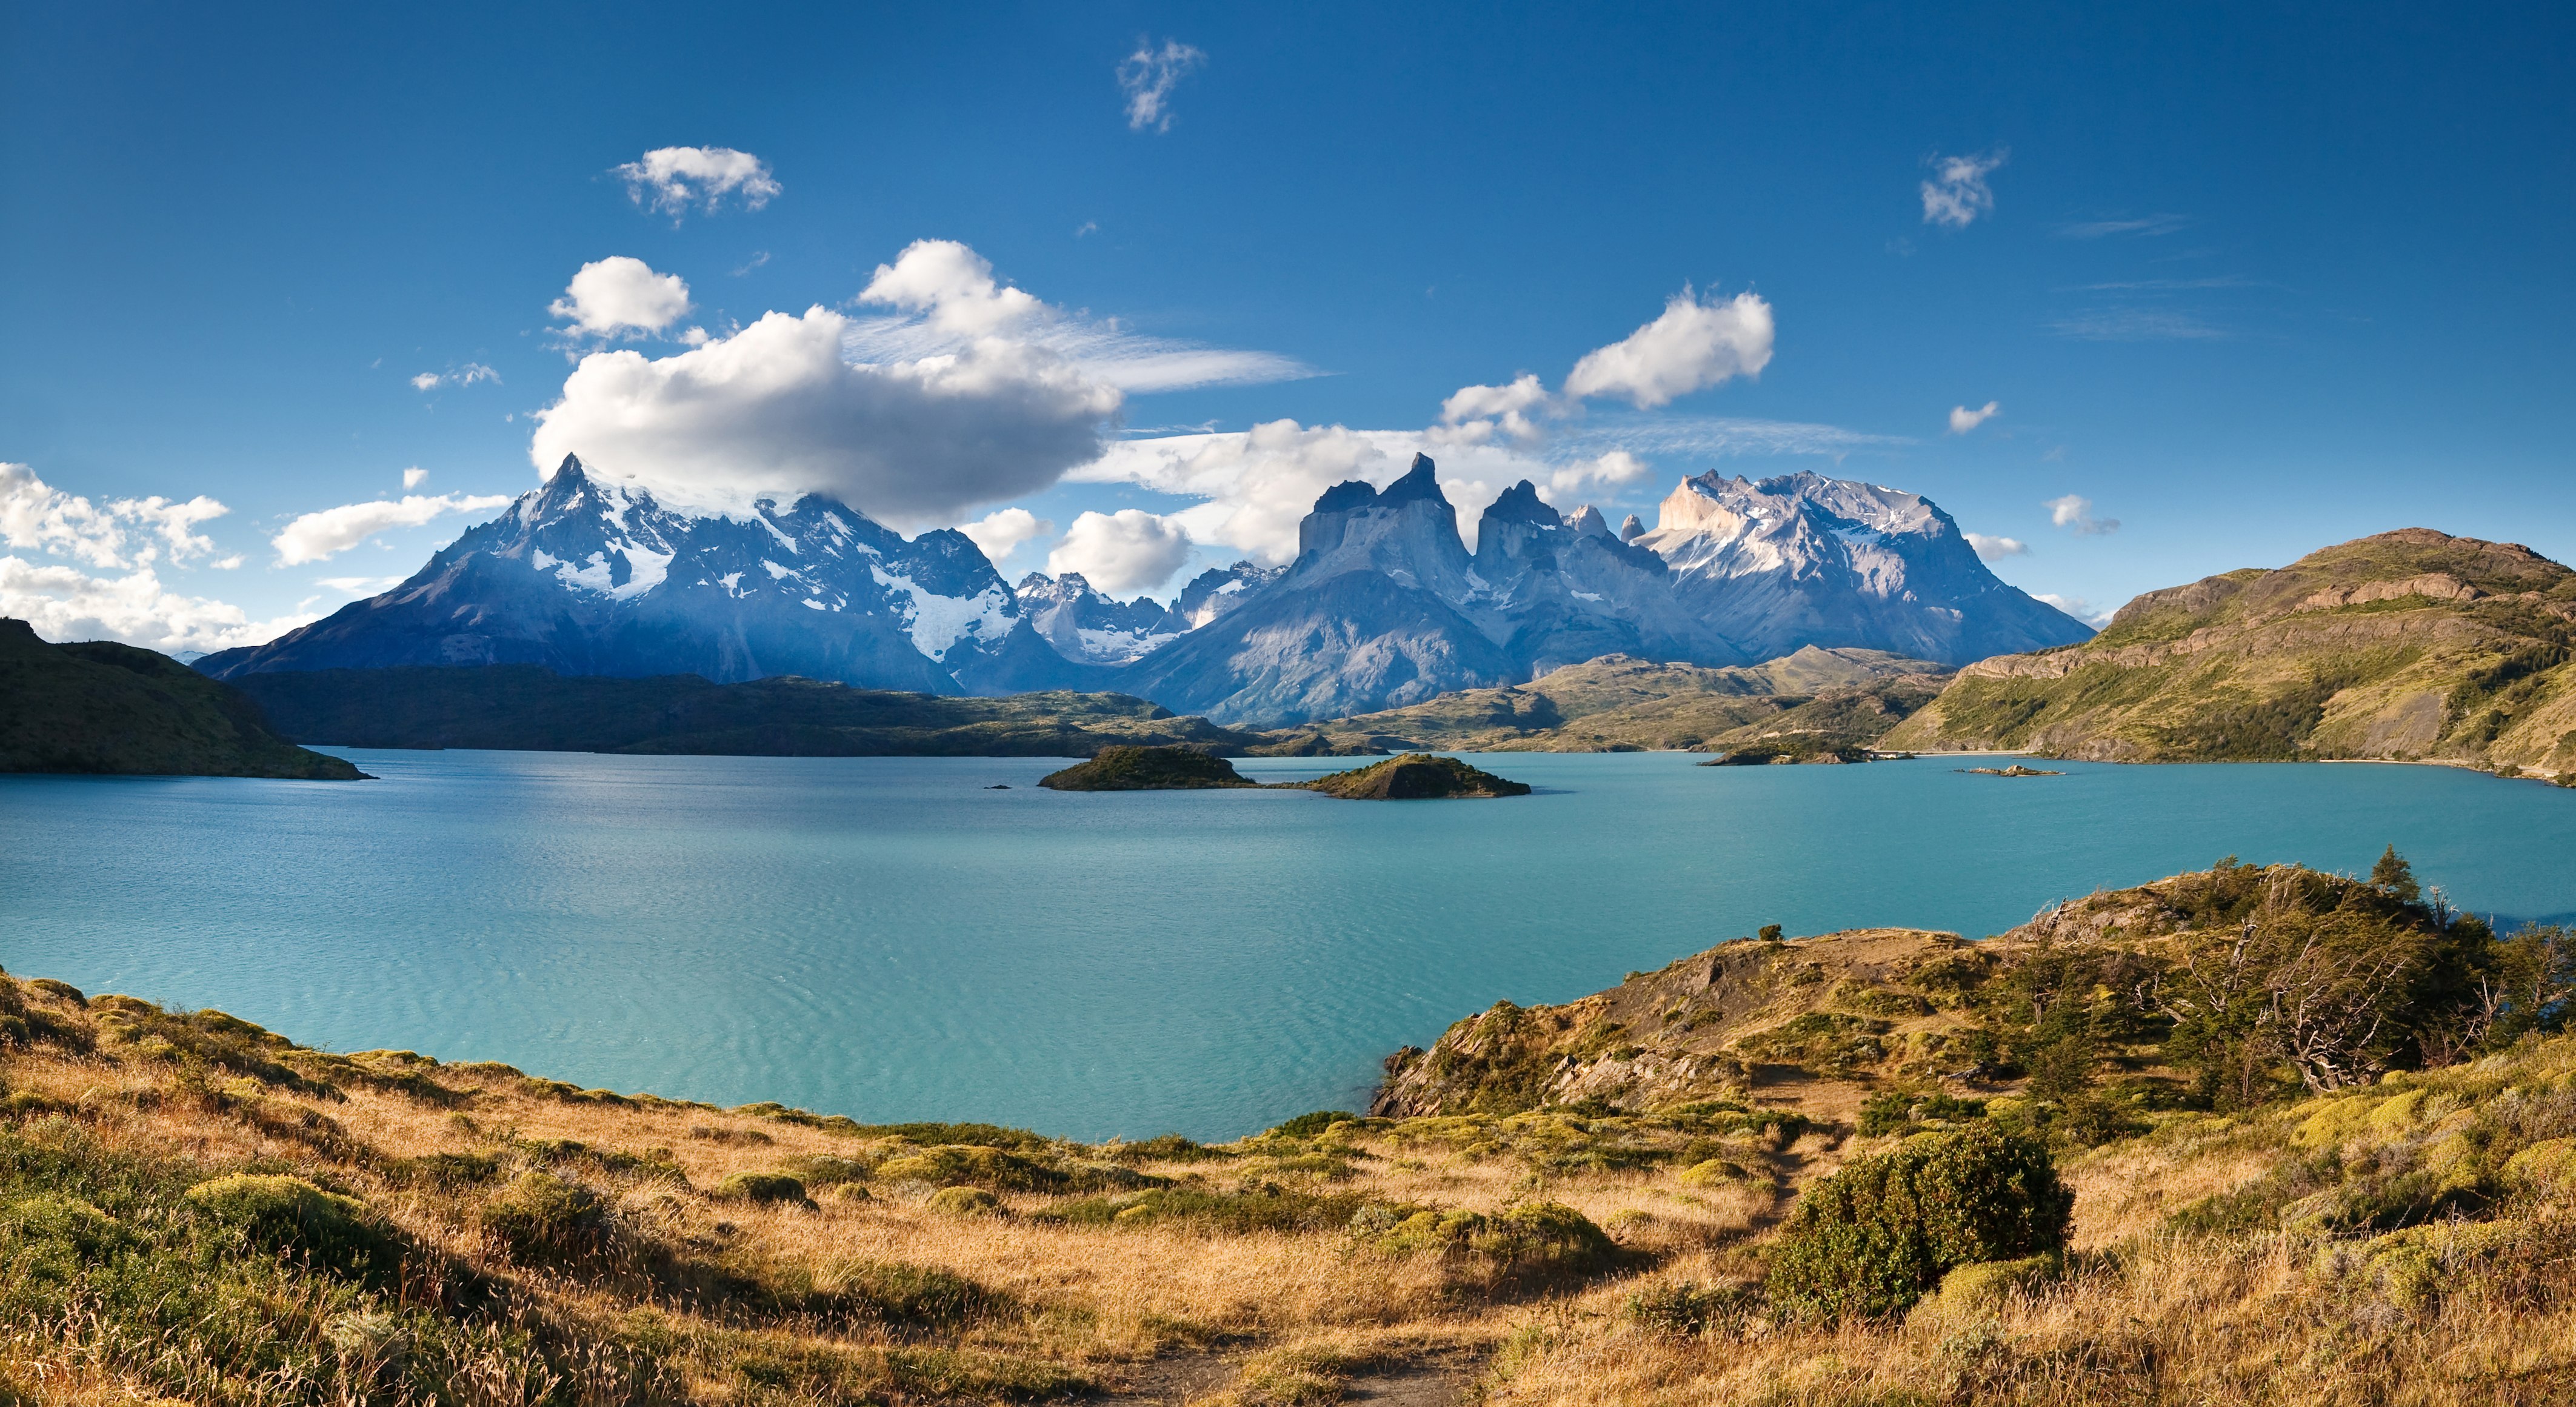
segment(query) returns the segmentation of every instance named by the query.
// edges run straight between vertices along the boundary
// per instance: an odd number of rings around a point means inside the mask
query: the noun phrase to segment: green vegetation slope
[[[1833,741],[1819,746],[1867,746],[1936,693],[1949,674],[1943,667],[1881,652],[1810,647],[1760,666],[1723,668],[1653,663],[1617,654],[1556,670],[1528,684],[1456,692],[1416,705],[1288,730],[1257,752],[1522,751],[1721,750],[1775,733]]]
[[[296,747],[271,731],[255,705],[236,691],[155,652],[103,641],[55,646],[40,639],[25,621],[0,618],[0,772],[207,775],[326,780],[357,780],[364,775],[346,761]]]
[[[2246,569],[2139,596],[2090,642],[2062,649],[1986,660],[1966,667],[1940,697],[1887,735],[1885,746],[1915,749],[2001,749],[2122,762],[2351,758],[2436,761],[2562,778],[2576,776],[2576,573],[2521,546],[2405,529],[2327,548],[2279,570]]]

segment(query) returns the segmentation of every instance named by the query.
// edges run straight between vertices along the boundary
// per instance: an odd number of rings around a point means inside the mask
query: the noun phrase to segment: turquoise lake
[[[2032,780],[1965,775],[1934,759],[1851,767],[1701,768],[1686,754],[1500,755],[1478,760],[1541,791],[1521,801],[1353,803],[1299,793],[1052,794],[1031,784],[1062,763],[1035,759],[751,759],[344,750],[379,780],[358,785],[209,779],[0,778],[0,962],[13,972],[234,1013],[328,1048],[408,1047],[453,1060],[492,1059],[579,1084],[735,1103],[767,1099],[874,1121],[983,1118],[1071,1136],[1238,1135],[1310,1108],[1357,1106],[1386,1054],[1495,1001],[1561,1002],[1774,921],[1796,934],[1873,924],[1998,933],[2059,898],[2201,867],[2226,854],[2357,872],[2392,842],[2463,907],[2516,920],[2576,916],[2576,792],[2440,768],[2366,765],[2093,766]],[[1349,763],[1250,758],[1245,773],[1278,781]]]

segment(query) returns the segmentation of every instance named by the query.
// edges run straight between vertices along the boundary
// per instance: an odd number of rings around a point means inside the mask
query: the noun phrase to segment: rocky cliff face
[[[2324,549],[2280,570],[2244,569],[2139,596],[2095,639],[2079,647],[1989,659],[1968,666],[1940,697],[1888,735],[1886,747],[2003,748],[2061,756],[2131,761],[2369,758],[2445,761],[2576,779],[2576,573],[2523,547],[2408,528]]]
[[[943,694],[999,692],[1093,684],[1088,660],[1067,659],[1038,635],[1014,594],[970,540],[948,529],[908,541],[844,505],[809,496],[785,503],[764,499],[731,516],[680,512],[661,506],[647,489],[596,477],[569,457],[553,476],[499,518],[471,529],[400,586],[262,646],[207,655],[196,667],[220,679],[262,671],[426,665],[537,664],[567,675],[700,675],[719,683],[790,674],[866,686]]]

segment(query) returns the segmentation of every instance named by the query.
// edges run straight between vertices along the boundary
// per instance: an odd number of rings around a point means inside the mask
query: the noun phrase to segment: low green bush
[[[291,1253],[318,1268],[359,1279],[382,1278],[391,1272],[397,1253],[390,1238],[361,1201],[325,1190],[305,1180],[287,1176],[238,1174],[198,1184],[187,1191],[183,1200],[202,1217],[233,1232],[261,1251]]]
[[[1168,1187],[1121,1195],[1092,1197],[1056,1205],[1037,1214],[1042,1218],[1082,1225],[1142,1226],[1162,1222],[1180,1222],[1238,1235],[1258,1231],[1316,1231],[1342,1228],[1368,1203],[1356,1193],[1319,1193],[1271,1185],[1238,1192],[1222,1192],[1193,1187]]]
[[[1460,1253],[1478,1255],[1511,1269],[1583,1271],[1609,1260],[1616,1248],[1606,1233],[1579,1212],[1556,1202],[1518,1204],[1492,1216],[1461,1210],[1373,1205],[1354,1215],[1349,1230],[1374,1250],[1393,1256]]]
[[[523,1174],[483,1207],[480,1220],[486,1234],[499,1243],[514,1259],[536,1261],[577,1257],[601,1249],[609,1233],[605,1206],[591,1190],[540,1170]]]
[[[926,1148],[887,1159],[875,1169],[875,1179],[887,1183],[920,1182],[936,1187],[972,1186],[995,1192],[1061,1190],[1071,1181],[1064,1172],[1001,1149],[976,1145],[955,1145]]]
[[[1802,1319],[1880,1318],[1906,1311],[1956,1266],[2023,1258],[2064,1248],[2074,1195],[2060,1180],[2043,1143],[1976,1122],[1954,1131],[1918,1134],[1888,1152],[1858,1159],[1802,1194],[1772,1252],[1766,1285],[1773,1302]]]
[[[723,1200],[739,1200],[765,1204],[780,1203],[800,1203],[808,1201],[805,1184],[796,1177],[773,1173],[736,1173],[723,1178],[713,1190],[712,1195]]]
[[[1335,1123],[1356,1121],[1357,1116],[1345,1111],[1333,1110],[1319,1110],[1296,1116],[1267,1131],[1269,1135],[1301,1139],[1310,1138],[1325,1131]]]
[[[999,1200],[994,1194],[981,1188],[966,1186],[954,1186],[941,1189],[930,1197],[926,1205],[933,1213],[957,1217],[973,1217],[999,1214],[1002,1210]]]

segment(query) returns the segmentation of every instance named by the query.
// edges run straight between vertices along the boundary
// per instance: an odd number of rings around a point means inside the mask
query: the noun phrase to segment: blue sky
[[[2568,245],[2576,198],[2575,26],[2564,7],[1627,7],[1352,6],[826,7],[745,15],[658,7],[270,7],[257,19],[198,7],[1,5],[0,461],[17,465],[0,595],[21,615],[51,601],[65,633],[231,643],[409,572],[496,497],[531,487],[538,427],[719,497],[729,434],[775,487],[808,472],[909,529],[1017,509],[1055,526],[1009,552],[1007,576],[1058,561],[1128,578],[1278,548],[1280,508],[1341,463],[1382,478],[1418,443],[1477,485],[1530,464],[1560,503],[1643,515],[1686,473],[1824,471],[1924,492],[1985,538],[2015,585],[2105,610],[2137,591],[2417,523],[2576,557],[2576,484],[2563,419],[2576,371]],[[910,366],[995,332],[1014,287],[1039,309],[968,359],[1003,387],[962,417],[836,410],[785,426],[767,403],[623,440],[603,429],[625,411],[677,416],[668,379],[694,351],[770,368],[792,335],[841,339],[849,358]],[[1655,390],[1611,374],[1589,398],[1566,390],[1578,361],[1660,319],[1687,285],[1707,327],[1758,305],[1769,331]],[[586,337],[558,306],[578,270],[615,256],[685,284],[687,313]],[[669,147],[747,152],[752,181],[671,212],[616,173]],[[1453,392],[1538,377],[1531,439],[1441,412]],[[993,288],[903,302],[877,272],[924,239],[965,246],[910,270],[952,290],[989,262]],[[1107,407],[1111,456],[1064,482],[1066,421]],[[1267,443],[1134,441],[1290,422]],[[414,468],[421,523],[382,528]],[[626,357],[570,391],[577,355]],[[1088,401],[1034,366],[1070,366]],[[1999,410],[1956,434],[1952,410]]]

